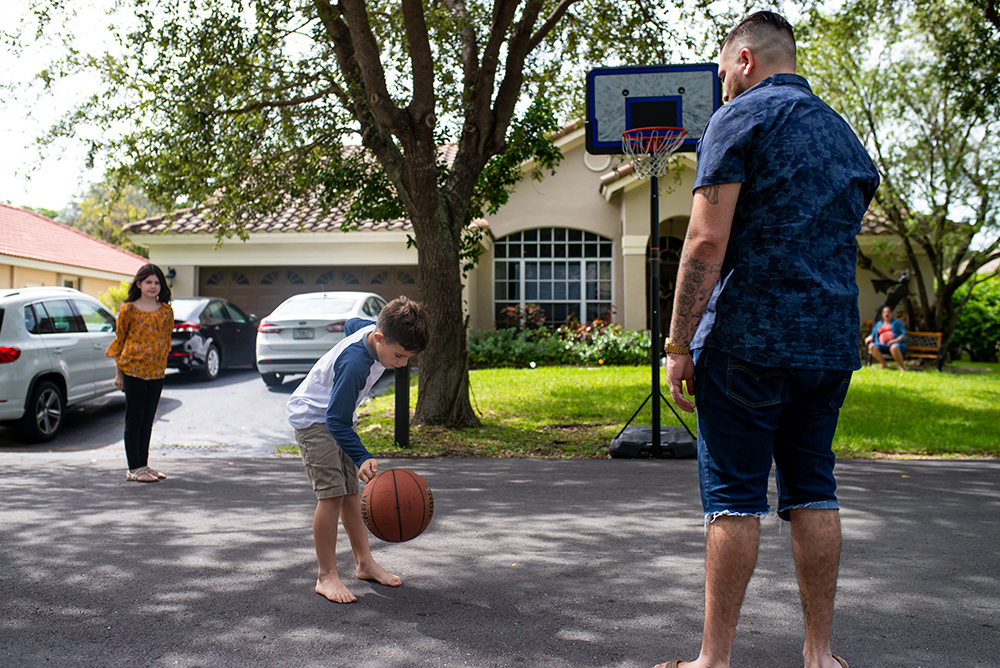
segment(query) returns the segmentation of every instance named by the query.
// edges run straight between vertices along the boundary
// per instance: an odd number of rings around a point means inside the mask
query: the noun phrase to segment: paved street
[[[0,445],[0,667],[266,667],[357,666],[363,668],[459,667],[647,668],[659,661],[696,656],[701,627],[703,532],[694,461],[382,459],[383,466],[411,467],[428,481],[435,494],[435,517],[425,535],[400,545],[371,540],[378,560],[405,580],[398,590],[345,578],[360,602],[337,606],[312,593],[315,571],[310,525],[314,502],[298,460],[266,455],[267,446],[291,441],[281,419],[285,395],[271,392],[250,372],[230,372],[214,385],[169,381],[159,421],[153,458],[171,478],[152,485],[125,484],[120,439],[121,408],[114,396],[72,425],[71,440],[51,448]],[[844,461],[838,468],[845,540],[834,644],[854,668],[1000,667],[1000,531],[1000,461]],[[801,667],[801,624],[787,529],[765,519],[759,563],[741,619],[733,667]],[[353,564],[342,532],[340,569],[346,576]],[[192,424],[191,416],[220,409],[207,423]]]
[[[279,388],[267,388],[255,370],[223,370],[218,379],[208,383],[200,381],[196,374],[168,373],[153,430],[152,450],[154,459],[163,449],[223,455],[237,453],[249,456],[271,454],[274,446],[294,443],[294,434],[285,419],[284,407],[288,397],[304,376],[298,376],[288,380]],[[115,392],[69,409],[64,430],[51,444],[27,445],[20,442],[13,428],[0,428],[0,452],[88,451],[106,447],[121,448],[125,401],[122,393]]]

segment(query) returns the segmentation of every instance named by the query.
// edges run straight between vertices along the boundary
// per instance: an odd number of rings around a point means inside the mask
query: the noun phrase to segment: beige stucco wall
[[[540,182],[526,178],[518,184],[507,205],[487,219],[492,238],[499,239],[514,232],[541,227],[573,228],[597,233],[614,241],[613,301],[616,322],[631,330],[646,328],[647,249],[650,228],[649,182],[629,176],[616,180],[602,193],[600,177],[609,171],[608,157],[586,155],[582,128],[557,140],[564,155],[555,175],[546,173]],[[250,235],[249,240],[227,239],[218,248],[211,234],[133,235],[133,240],[150,248],[150,260],[165,270],[176,269],[173,287],[175,296],[199,295],[199,267],[240,266],[376,266],[416,267],[417,249],[406,249],[406,232],[357,232]],[[659,214],[661,236],[685,237],[692,201],[696,157],[691,153],[678,154],[673,158],[685,167],[677,180],[672,174],[661,178]],[[492,244],[487,238],[477,267],[466,277],[463,295],[472,331],[492,329],[494,278]],[[869,272],[857,270],[862,318],[869,318],[885,295],[874,293]],[[873,238],[858,237],[862,248],[870,249]],[[931,275],[924,259],[925,276]],[[609,166],[621,163],[616,156]],[[927,289],[933,294],[932,280]]]
[[[548,227],[577,229],[597,233],[614,241],[616,250],[612,298],[616,308],[623,300],[620,249],[621,234],[620,207],[617,202],[609,202],[600,194],[600,172],[591,170],[585,163],[584,134],[581,128],[557,144],[564,156],[555,174],[545,173],[541,181],[533,181],[525,168],[525,178],[518,183],[508,202],[498,213],[487,218],[493,238],[498,239],[522,230]],[[485,330],[493,328],[493,286],[494,276],[492,248],[482,255],[476,270],[475,291],[470,293],[470,329]]]
[[[886,297],[885,293],[876,292],[872,284],[872,280],[878,278],[876,274],[858,267],[856,277],[859,288],[859,307],[862,322],[874,318],[879,306]],[[887,263],[876,256],[874,248],[877,241],[888,241],[886,236],[876,237],[868,235],[858,237],[859,246],[866,256],[873,259],[878,268],[886,274],[894,278],[909,267],[909,261],[902,259]],[[919,268],[924,279],[924,287],[932,303],[936,300],[933,273],[929,258],[921,253],[918,257]],[[910,294],[911,301],[915,304],[919,304],[918,289],[915,273],[911,271]],[[902,314],[902,308],[897,308],[897,314]],[[887,238],[898,241],[897,236]]]
[[[60,287],[64,285],[64,280],[72,281],[77,289],[96,298],[103,292],[117,286],[123,281],[131,281],[133,277],[111,273],[6,256],[0,256],[0,289],[11,289],[31,286]]]
[[[650,233],[651,221],[650,182],[633,177],[624,178],[621,183],[615,184],[619,190],[611,196],[617,198],[622,202],[622,288],[624,297],[618,310],[619,323],[629,329],[646,329],[648,270],[646,256]],[[684,239],[692,203],[692,191],[695,175],[693,154],[686,153],[675,156],[675,164],[684,168],[681,172],[673,171],[660,179],[658,203],[659,236],[673,236]],[[663,304],[662,309],[668,309],[669,305]]]
[[[527,178],[518,184],[507,205],[488,219],[493,238],[499,239],[517,231],[543,227],[562,227],[594,232],[612,240],[615,246],[612,297],[616,322],[630,328],[641,329],[645,327],[646,311],[646,266],[645,257],[650,228],[649,184],[628,176],[616,184],[617,188],[606,195],[602,193],[600,177],[608,171],[608,158],[586,155],[584,134],[581,128],[559,144],[564,157],[555,175],[546,174],[541,182]],[[493,255],[489,252],[484,254],[476,271],[476,289],[470,292],[470,324],[473,331],[493,328]],[[693,172],[687,170],[678,184],[666,176],[662,182],[659,208],[661,221],[679,215],[686,216],[690,213]],[[616,157],[612,165],[620,162]]]

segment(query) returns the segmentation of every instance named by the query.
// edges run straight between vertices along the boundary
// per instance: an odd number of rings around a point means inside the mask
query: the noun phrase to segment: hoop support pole
[[[661,454],[660,413],[660,376],[659,353],[660,317],[660,297],[659,292],[660,278],[659,217],[658,176],[652,173],[650,180],[650,268],[649,290],[651,327],[651,396],[655,398],[652,404],[652,440],[651,453],[653,457],[659,458]]]

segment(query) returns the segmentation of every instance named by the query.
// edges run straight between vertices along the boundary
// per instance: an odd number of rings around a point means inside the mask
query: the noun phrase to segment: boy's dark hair
[[[147,278],[151,275],[155,275],[160,283],[160,291],[157,297],[159,303],[166,303],[170,302],[172,298],[172,294],[162,270],[156,265],[150,263],[142,266],[137,272],[128,290],[128,294],[124,301],[127,302],[133,302],[139,299],[142,295],[139,285]]]
[[[414,354],[421,352],[426,348],[429,338],[430,324],[428,315],[420,304],[404,296],[400,296],[388,303],[381,311],[378,318],[377,326],[389,343],[399,345],[405,350]]]
[[[724,40],[720,48],[724,49],[729,43],[747,40],[759,40],[769,33],[773,35],[779,35],[785,38],[786,48],[790,44],[792,57],[794,58],[795,50],[795,40],[793,28],[783,16],[771,11],[759,11],[746,17],[734,28],[730,32]]]

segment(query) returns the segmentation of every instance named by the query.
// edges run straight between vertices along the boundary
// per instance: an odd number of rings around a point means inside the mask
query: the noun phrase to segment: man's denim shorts
[[[695,400],[697,407],[699,472],[703,508],[708,521],[722,515],[762,517],[770,511],[767,494],[772,459],[775,463],[778,494],[778,516],[787,521],[790,510],[798,508],[837,509],[836,484],[833,473],[835,461],[831,443],[853,372],[764,367],[707,348],[695,351]]]

